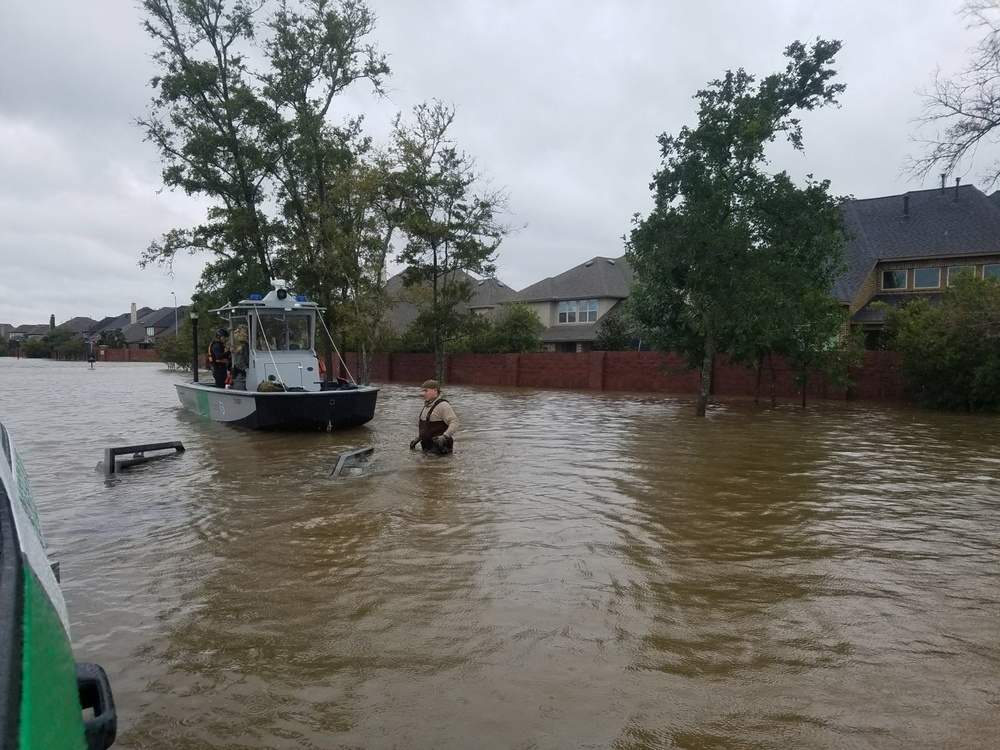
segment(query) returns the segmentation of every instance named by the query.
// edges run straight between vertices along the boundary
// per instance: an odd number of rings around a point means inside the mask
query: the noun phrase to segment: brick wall
[[[450,384],[507,387],[543,388],[664,393],[679,395],[697,395],[700,372],[684,370],[681,358],[654,352],[592,352],[588,353],[460,354],[446,356],[445,381]],[[853,374],[855,385],[846,393],[830,388],[818,374],[810,378],[806,386],[807,399],[838,399],[892,401],[903,400],[897,369],[899,356],[896,352],[872,351],[866,353],[865,363]],[[372,383],[419,383],[434,376],[434,355],[426,353],[382,353],[374,355],[372,363]],[[721,397],[753,397],[756,385],[756,374],[754,370],[730,363],[725,356],[718,356],[713,373],[713,395]],[[785,400],[801,398],[801,391],[795,383],[795,375],[783,360],[775,360],[774,371],[777,397]],[[94,352],[100,362],[159,362],[155,350],[107,349]],[[771,371],[766,364],[761,377],[760,396],[769,399]],[[349,352],[344,358],[352,374],[357,374],[357,356]]]
[[[154,349],[100,349],[95,347],[94,351],[94,355],[97,361],[102,362],[157,362],[161,361],[157,353]]]
[[[698,371],[686,371],[679,357],[652,352],[591,352],[580,354],[542,353],[497,355],[457,354],[446,357],[445,380],[451,384],[666,393],[680,395],[697,394],[700,375]],[[830,388],[819,375],[812,376],[806,384],[807,400],[818,398],[891,401],[903,399],[896,369],[899,355],[892,352],[868,352],[863,366],[854,373],[855,386],[847,393]],[[372,369],[372,382],[419,383],[434,376],[434,358],[432,354],[375,354]],[[713,376],[713,395],[723,397],[753,397],[756,385],[756,374],[754,370],[730,363],[724,356],[716,358]],[[774,369],[777,396],[782,399],[800,399],[802,393],[795,383],[795,375],[783,360],[775,360]],[[769,398],[772,373],[766,365],[761,378],[761,397]],[[356,356],[348,353],[346,359],[351,372],[356,372]]]

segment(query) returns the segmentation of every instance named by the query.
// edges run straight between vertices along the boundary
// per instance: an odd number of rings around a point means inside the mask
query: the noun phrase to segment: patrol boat
[[[99,665],[74,662],[66,605],[58,582],[58,569],[48,558],[29,481],[10,435],[0,422],[0,747],[15,750],[104,750],[116,741],[117,715],[107,675]]]
[[[322,308],[302,295],[293,295],[282,280],[274,280],[268,295],[252,294],[248,299],[213,310],[228,321],[232,344],[233,383],[225,388],[199,382],[196,373],[193,381],[176,384],[179,399],[185,408],[215,421],[252,429],[331,430],[358,426],[369,422],[374,416],[378,387],[357,385],[352,379],[325,380],[323,364],[315,352],[317,325]]]

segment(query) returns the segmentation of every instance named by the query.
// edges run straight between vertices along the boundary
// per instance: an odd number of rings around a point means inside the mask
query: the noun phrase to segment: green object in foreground
[[[46,551],[30,484],[22,462],[4,426],[0,423],[0,748],[11,750],[103,750],[113,745],[117,732],[117,718],[106,674],[98,665],[75,663],[70,640],[68,616],[59,583]]]
[[[27,567],[25,574],[23,657],[20,741],[21,750],[36,749],[86,748],[72,652],[58,615],[33,572]]]

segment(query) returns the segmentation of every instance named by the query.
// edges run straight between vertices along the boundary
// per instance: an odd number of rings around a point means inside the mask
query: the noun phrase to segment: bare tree
[[[920,93],[924,101],[923,114],[915,120],[919,130],[934,133],[929,136],[918,136],[913,139],[924,147],[923,155],[909,158],[904,170],[918,177],[925,177],[933,172],[952,173],[969,170],[977,156],[988,159],[980,175],[990,190],[1000,181],[1000,158],[987,153],[1000,139],[1000,15],[1000,4],[995,0],[967,0],[961,11],[969,29],[979,30],[983,35],[977,46],[970,49],[971,58],[954,78],[945,77],[938,68],[932,87]]]

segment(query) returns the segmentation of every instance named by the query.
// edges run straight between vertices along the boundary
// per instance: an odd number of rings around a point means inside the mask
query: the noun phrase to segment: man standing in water
[[[208,352],[208,362],[211,368],[216,387],[225,388],[227,377],[231,362],[231,351],[228,345],[229,331],[220,327],[216,332],[216,340],[210,344]]]
[[[424,404],[418,420],[418,438],[410,442],[410,449],[414,450],[419,443],[423,452],[430,452],[444,455],[452,453],[454,444],[453,435],[460,425],[454,410],[448,401],[442,398],[440,386],[436,380],[428,380],[422,384],[421,389],[424,400]]]

